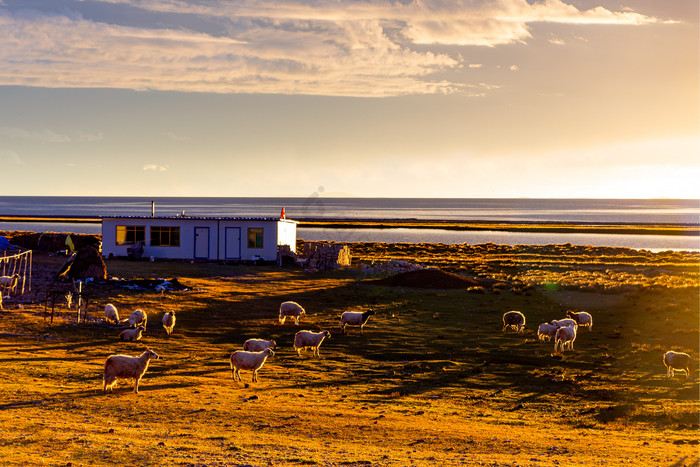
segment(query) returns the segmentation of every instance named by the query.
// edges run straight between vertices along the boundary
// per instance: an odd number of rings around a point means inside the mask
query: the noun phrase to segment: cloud
[[[168,170],[168,168],[169,167],[155,164],[146,164],[148,165],[144,165],[143,170],[146,171],[153,171],[164,172]]]
[[[0,163],[6,164],[21,165],[22,162],[19,156],[16,152],[9,150],[0,150]]]
[[[11,139],[20,139],[36,141],[44,143],[61,143],[70,142],[71,138],[65,135],[58,134],[48,129],[38,130],[28,130],[19,128],[7,127],[0,127],[0,136],[4,136]]]
[[[94,134],[87,134],[80,132],[79,135],[78,139],[82,142],[90,142],[99,141],[104,139],[104,134],[105,133],[101,132]]]
[[[98,2],[77,2],[71,6],[77,10],[52,10],[48,0],[43,10],[11,9],[0,4],[0,34],[4,39],[0,54],[0,84],[51,87],[105,87],[144,90],[170,90],[192,92],[300,94],[373,97],[460,92],[477,95],[484,93],[456,80],[434,77],[463,68],[462,59],[432,45],[493,47],[506,44],[524,43],[532,36],[528,25],[539,22],[588,24],[635,25],[650,23],[657,20],[631,11],[614,12],[600,7],[582,11],[559,0],[531,4],[524,0],[502,0],[498,2],[471,0],[425,0],[403,1],[383,0],[319,2],[242,0],[235,2],[219,0],[202,0],[197,2],[142,0],[105,0]],[[96,15],[96,8],[108,3],[123,15]],[[111,23],[105,18],[118,16],[120,23]]]

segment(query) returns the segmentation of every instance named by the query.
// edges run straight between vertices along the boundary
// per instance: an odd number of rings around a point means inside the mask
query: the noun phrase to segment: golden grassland
[[[524,222],[480,221],[475,220],[461,221],[453,221],[402,219],[381,220],[375,219],[343,219],[301,218],[298,221],[300,227],[315,228],[389,229],[394,228],[431,229],[474,231],[499,231],[545,233],[571,233],[649,235],[700,236],[700,224],[658,224],[642,223],[638,224],[565,222],[550,222],[544,221]],[[0,215],[0,222],[38,222],[42,223],[59,222],[82,223],[101,223],[101,218],[96,216],[85,216],[81,217],[67,216],[34,216]]]
[[[297,269],[204,263],[107,260],[109,275],[121,278],[177,278],[191,290],[165,293],[121,288],[114,283],[87,286],[90,316],[100,318],[105,302],[115,303],[124,317],[138,307],[149,312],[149,324],[141,342],[118,342],[119,327],[75,322],[74,312],[60,305],[52,323],[40,300],[64,259],[35,253],[33,302],[0,313],[0,455],[4,465],[180,465],[205,466],[328,465],[698,465],[698,278],[700,262],[696,253],[651,253],[632,250],[561,246],[537,247],[352,244],[355,262],[366,264],[394,259],[420,262],[463,273],[527,284],[523,289],[471,293],[467,291],[376,286],[359,269],[311,274]],[[147,345],[162,357],[152,362],[136,396],[129,381],[118,384],[113,394],[102,394],[101,372],[106,356],[116,353],[139,355]],[[592,332],[580,331],[573,353],[552,354],[553,343],[538,342],[535,329],[540,322],[563,317],[567,309],[587,310],[595,318]],[[244,383],[232,381],[227,357],[250,337],[274,338],[279,348],[260,371],[260,382],[251,384],[251,371],[242,371]],[[330,329],[332,337],[321,345],[321,360],[307,352],[298,358],[291,345],[298,329]],[[668,380],[661,356],[668,348],[691,353],[696,371],[687,382],[682,374]],[[363,334],[352,328],[346,336],[338,332],[338,317],[344,310],[376,309]],[[286,299],[304,304],[308,314],[299,328],[277,323],[278,304]],[[514,309],[524,312],[528,325],[524,334],[501,332],[503,312]],[[168,337],[160,324],[161,315],[170,309],[177,313],[176,333]]]
[[[354,229],[373,228],[382,228],[440,229],[447,230],[483,231],[499,231],[545,233],[581,233],[647,235],[674,235],[695,236],[700,235],[700,226],[696,224],[635,224],[601,223],[596,224],[565,222],[509,222],[487,221],[450,221],[406,220],[402,219],[388,220],[358,220],[318,219],[308,220],[302,219],[299,224],[302,227],[327,228],[350,228]]]

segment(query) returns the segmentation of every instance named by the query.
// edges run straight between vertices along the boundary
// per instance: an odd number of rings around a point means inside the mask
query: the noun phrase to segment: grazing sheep
[[[363,334],[363,328],[370,316],[375,315],[375,311],[371,310],[368,310],[364,312],[345,312],[341,315],[341,319],[340,324],[342,334],[345,334],[345,325],[359,325],[361,334]]]
[[[544,341],[546,339],[549,343],[555,336],[556,332],[558,328],[551,324],[545,323],[541,323],[538,329],[538,337],[540,341]]]
[[[508,311],[503,316],[503,332],[509,327],[517,327],[517,332],[521,332],[524,327],[526,322],[525,317],[521,312],[517,311]]]
[[[105,305],[105,310],[104,312],[105,316],[105,320],[109,323],[119,324],[120,321],[117,308],[113,304],[109,304]]]
[[[236,381],[237,376],[239,381],[242,381],[239,370],[254,370],[252,382],[258,382],[257,372],[263,366],[268,356],[274,356],[274,352],[270,347],[260,352],[236,351],[230,356],[230,362],[233,380]]]
[[[145,312],[140,309],[137,309],[129,316],[128,321],[131,327],[135,327],[139,325],[143,325],[145,329],[147,322],[147,316]]]
[[[567,347],[573,351],[574,349],[573,345],[577,335],[577,326],[576,324],[558,328],[555,335],[555,341],[554,352],[556,352],[558,347],[559,347],[563,353]]]
[[[589,333],[592,329],[592,317],[589,313],[585,312],[576,312],[569,310],[571,311],[567,311],[567,316],[575,321],[578,326],[587,326]]]
[[[125,330],[121,332],[119,336],[121,340],[126,341],[132,341],[141,340],[142,334],[145,329],[144,325],[140,325],[135,328],[130,328]]]
[[[113,355],[107,358],[104,368],[103,379],[103,393],[109,388],[112,393],[112,389],[116,382],[117,378],[130,378],[134,379],[134,393],[138,394],[138,386],[141,379],[148,367],[150,359],[158,359],[159,357],[156,353],[147,348],[142,355],[138,357],[134,357],[123,355]]]
[[[686,381],[690,374],[690,367],[691,357],[686,353],[669,351],[665,353],[663,358],[664,364],[667,368],[667,377],[674,377],[674,370],[679,371],[684,371],[686,374]]]
[[[172,334],[176,319],[174,311],[169,311],[163,315],[162,322],[164,328],[165,328],[167,335],[171,335]]]
[[[299,325],[299,319],[306,316],[305,310],[297,303],[292,301],[288,301],[281,304],[280,309],[279,320],[280,324],[284,324],[287,317],[293,317],[295,321],[295,325]]]
[[[11,276],[0,276],[0,289],[7,289],[11,294],[16,287],[21,276],[16,273]]]
[[[274,340],[254,339],[248,339],[244,344],[243,349],[244,351],[258,352],[262,351],[268,348],[272,348],[276,347],[276,343]]]
[[[297,352],[298,356],[300,356],[302,350],[309,349],[313,349],[313,355],[320,358],[319,350],[318,349],[325,338],[331,338],[330,331],[324,330],[316,333],[308,330],[303,331],[300,331],[295,334],[294,347]]]
[[[578,326],[577,322],[575,320],[568,318],[560,320],[552,320],[550,324],[554,325],[559,328],[562,327],[570,326],[574,325]]]

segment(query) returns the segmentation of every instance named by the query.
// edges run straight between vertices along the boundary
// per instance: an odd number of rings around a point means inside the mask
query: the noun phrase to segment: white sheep
[[[276,347],[276,343],[274,340],[254,339],[249,339],[244,342],[243,349],[245,351],[252,351],[259,352],[264,350],[268,348],[272,348]]]
[[[299,319],[306,316],[305,310],[297,303],[292,301],[283,302],[280,306],[280,310],[279,319],[280,324],[284,324],[287,317],[293,317],[295,321],[295,325],[299,325]]]
[[[509,327],[517,327],[517,332],[521,332],[525,326],[525,316],[521,312],[517,311],[508,311],[503,316],[503,332]]]
[[[551,324],[559,328],[562,327],[570,326],[574,325],[578,326],[577,322],[573,319],[567,318],[559,320],[553,320],[552,319]]]
[[[147,316],[145,312],[140,309],[137,309],[129,316],[128,321],[131,327],[135,327],[139,325],[146,327],[147,323]]]
[[[686,381],[690,374],[690,366],[691,358],[689,354],[680,352],[669,351],[665,353],[663,358],[664,364],[667,368],[667,377],[674,377],[674,371],[684,371],[686,374]]]
[[[586,326],[590,332],[592,330],[592,326],[593,322],[592,317],[589,313],[585,312],[576,312],[569,310],[571,311],[567,311],[567,316],[575,321],[578,326]]]
[[[5,275],[0,277],[0,289],[7,289],[9,293],[12,293],[16,287],[21,276],[16,273],[10,276]]]
[[[112,393],[112,389],[116,382],[117,378],[130,378],[134,379],[134,393],[138,394],[138,384],[148,368],[150,359],[158,359],[159,357],[156,353],[147,348],[142,355],[138,357],[134,357],[123,355],[113,355],[108,357],[105,363],[103,377],[103,393],[109,388]]]
[[[171,335],[176,322],[175,311],[169,311],[163,315],[162,322],[164,328],[165,328],[167,335]]]
[[[119,336],[121,340],[126,341],[132,341],[141,340],[142,334],[145,329],[144,325],[140,325],[135,328],[130,328],[125,330],[121,332]]]
[[[559,347],[563,353],[566,347],[573,351],[574,349],[573,345],[577,335],[577,326],[576,324],[558,328],[555,335],[555,341],[554,352],[556,352]]]
[[[111,323],[117,324],[120,322],[117,308],[113,304],[109,304],[105,305],[105,309],[104,313],[106,322]]]
[[[233,353],[230,358],[230,362],[233,380],[236,381],[237,376],[239,381],[242,381],[239,370],[254,370],[252,382],[258,382],[257,372],[263,366],[266,360],[270,356],[274,356],[274,352],[270,347],[264,350],[259,352],[252,352],[239,350]]]
[[[340,325],[342,334],[345,334],[345,325],[355,325],[360,326],[360,331],[363,335],[363,328],[370,316],[375,315],[375,311],[371,310],[368,310],[364,312],[353,312],[349,311],[345,312],[341,315]]]
[[[319,347],[326,337],[330,339],[331,336],[329,331],[325,330],[319,332],[315,332],[304,330],[305,331],[300,331],[295,334],[294,343],[294,347],[297,352],[298,356],[301,356],[301,351],[307,349],[313,349],[313,355],[320,358]]]
[[[558,328],[552,324],[546,323],[541,323],[538,329],[538,337],[540,341],[544,341],[546,339],[549,343],[555,336],[556,332]]]

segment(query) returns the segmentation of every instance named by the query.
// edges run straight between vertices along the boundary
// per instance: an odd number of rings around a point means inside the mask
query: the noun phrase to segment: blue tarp
[[[3,236],[0,236],[0,251],[3,250],[11,250],[15,248],[9,243],[9,242],[7,238]]]

